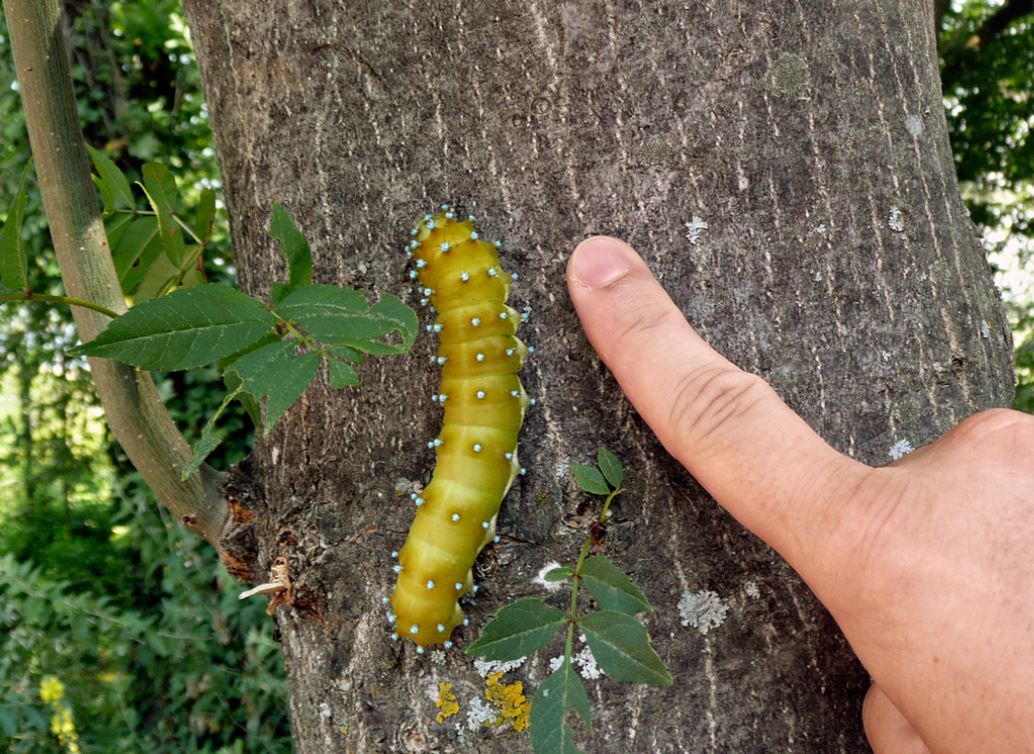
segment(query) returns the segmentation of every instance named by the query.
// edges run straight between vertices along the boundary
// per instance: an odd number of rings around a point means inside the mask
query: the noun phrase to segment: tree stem
[[[107,318],[127,310],[123,294],[112,262],[81,131],[61,28],[59,0],[3,0],[32,150],[42,196],[64,284],[70,298],[94,305],[72,309],[81,340],[92,340],[107,323]],[[212,544],[217,546],[228,516],[228,507],[219,490],[222,475],[207,466],[185,482],[180,480],[180,471],[193,455],[161,401],[149,373],[106,360],[93,358],[89,362],[96,386],[112,430],[132,462],[165,506]]]

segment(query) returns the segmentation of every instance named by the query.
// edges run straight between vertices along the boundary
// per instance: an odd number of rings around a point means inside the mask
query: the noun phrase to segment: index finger
[[[743,371],[715,351],[692,328],[640,258],[627,244],[610,237],[593,237],[581,243],[568,262],[569,291],[588,338],[635,407],[668,450],[738,520],[785,556],[807,578],[826,558],[821,549],[839,520],[843,507],[871,469],[832,450],[761,378]]]

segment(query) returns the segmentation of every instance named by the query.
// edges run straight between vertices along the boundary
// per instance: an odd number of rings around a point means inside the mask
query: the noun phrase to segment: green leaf
[[[265,399],[265,418],[262,425],[264,437],[268,435],[277,422],[302,394],[316,376],[319,364],[319,355],[314,352],[297,353],[297,343],[291,339],[263,346],[239,358],[228,367],[228,372],[236,373],[242,382],[242,388],[257,401]]]
[[[467,649],[467,653],[491,660],[509,661],[525,657],[546,644],[564,622],[565,614],[562,610],[548,606],[538,598],[522,598],[504,607],[484,628],[479,638]]]
[[[243,386],[244,382],[236,372],[226,372],[222,377],[229,393],[234,393],[235,397],[239,400],[251,419],[253,424],[256,428],[262,426],[261,409],[261,405],[252,395],[238,388]]]
[[[652,610],[651,604],[635,583],[608,559],[602,556],[588,557],[583,564],[581,573],[584,583],[601,608],[631,615]]]
[[[401,353],[409,349],[415,339],[418,321],[415,312],[396,297],[386,293],[373,307],[367,308],[366,298],[356,290],[328,285],[310,285],[299,289],[283,299],[277,307],[278,313],[324,345],[378,355]],[[382,339],[394,333],[401,335],[401,343],[386,342]]]
[[[167,223],[169,227],[177,226],[173,217],[178,208],[178,188],[173,174],[163,165],[159,163],[148,163],[142,166],[143,186],[152,204],[152,208],[159,214],[162,223]]]
[[[134,208],[135,204],[130,184],[123,172],[105,154],[88,145],[86,147],[100,180],[102,194],[106,194],[104,187],[111,193],[113,204],[112,209],[116,207],[128,209]]]
[[[278,303],[295,291],[311,283],[313,266],[309,244],[284,209],[276,202],[273,209],[269,234],[280,241],[280,250],[287,264],[289,280],[286,284],[275,284],[273,294],[273,303]]]
[[[359,385],[359,378],[357,373],[354,368],[347,363],[343,361],[335,359],[328,359],[328,365],[331,387],[336,388],[353,387]]]
[[[138,284],[146,269],[144,262],[149,258],[151,262],[161,252],[161,242],[158,232],[157,219],[152,216],[134,217],[131,223],[122,233],[112,248],[112,255],[117,274],[125,292],[130,293],[134,286],[129,283]],[[139,259],[142,269],[132,269]]]
[[[602,446],[598,449],[597,456],[597,460],[598,466],[606,480],[612,488],[617,489],[620,487],[624,479],[624,474],[622,465],[616,455],[607,448]]]
[[[571,470],[579,487],[583,490],[594,494],[605,495],[609,494],[610,490],[600,470],[594,466],[578,464],[571,464]]]
[[[371,310],[371,314],[393,321],[403,341],[400,345],[388,347],[392,349],[387,353],[403,353],[409,350],[415,341],[419,326],[419,319],[415,311],[395,296],[386,292]]]
[[[167,253],[163,252],[150,262],[139,284],[135,290],[134,299],[137,304],[162,296],[164,292],[168,290],[179,277],[181,273],[180,268],[169,260]]]
[[[106,237],[108,241],[109,249],[114,250],[132,223],[134,217],[131,213],[125,212],[119,212],[108,216],[104,221]]]
[[[363,354],[353,349],[346,347],[338,347],[329,350],[329,352],[347,362],[353,365],[358,365],[362,363],[363,359]]]
[[[651,646],[647,632],[637,619],[623,613],[607,610],[587,614],[578,619],[578,625],[585,635],[590,648],[596,660],[606,673],[616,680],[621,681],[652,684],[665,687],[673,684],[672,676]]]
[[[207,278],[205,272],[197,266],[193,264],[181,277],[178,282],[179,287],[188,288],[203,284],[207,282]],[[200,251],[200,247],[196,246],[192,248],[196,248]]]
[[[569,657],[565,657],[563,663],[541,684],[533,697],[531,715],[531,744],[535,754],[582,754],[573,744],[573,730],[566,720],[567,713],[572,710],[581,716],[591,731],[591,708],[582,680],[574,670]]]
[[[193,229],[201,243],[206,244],[211,238],[213,225],[216,212],[216,195],[214,190],[204,189],[200,195],[198,206],[195,212]]]
[[[205,281],[204,273],[197,268],[197,260],[202,251],[202,246],[195,244],[183,247],[180,261],[174,265],[167,253],[163,253],[151,262],[137,288],[133,298],[138,302],[162,296],[175,286],[190,287]]]
[[[109,185],[102,180],[97,174],[91,174],[91,178],[94,184],[101,193],[103,203],[102,210],[103,214],[108,215],[114,212],[116,208],[116,203],[115,196]]]
[[[276,323],[276,318],[262,303],[229,287],[217,284],[207,284],[188,289],[181,289],[167,296],[140,304],[111,322],[96,339],[75,349],[74,353],[109,358],[147,369],[170,371],[188,369],[210,363],[244,348],[265,336]]]
[[[4,223],[0,231],[0,281],[5,289],[22,292],[28,289],[28,270],[26,253],[22,239],[22,230],[25,207],[27,200],[26,186],[28,178],[28,166],[21,178],[17,192],[10,206]]]
[[[330,285],[317,284],[305,286],[281,300],[276,307],[281,316],[289,320],[310,317],[316,318],[330,316],[361,314],[368,310],[369,305],[364,295],[353,289]]]
[[[185,251],[185,244],[182,231],[174,215],[177,208],[178,194],[175,178],[163,165],[156,163],[148,163],[142,167],[143,181],[142,187],[157,217],[159,234],[162,239],[166,255],[173,266],[179,267],[183,262]]]
[[[7,737],[13,737],[18,729],[18,720],[12,708],[4,706],[0,708],[0,733]]]
[[[224,435],[216,433],[215,429],[216,421],[235,398],[243,391],[244,386],[242,382],[233,390],[226,395],[219,406],[203,427],[200,439],[195,446],[192,458],[184,467],[181,472],[181,479],[185,480],[195,473],[207,457],[222,441]]]
[[[542,579],[547,582],[559,582],[568,578],[572,575],[573,571],[570,567],[556,567],[547,572]]]

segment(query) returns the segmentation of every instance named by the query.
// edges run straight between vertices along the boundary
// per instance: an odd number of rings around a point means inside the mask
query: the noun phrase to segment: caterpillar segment
[[[438,213],[426,215],[413,231],[406,253],[414,260],[411,276],[419,281],[426,302],[437,310],[436,322],[427,328],[441,338],[435,360],[442,368],[441,387],[432,398],[444,408],[441,434],[428,444],[436,450],[436,465],[430,481],[421,493],[412,495],[417,510],[405,544],[397,554],[397,584],[389,600],[389,619],[397,636],[416,642],[418,653],[431,644],[451,645],[450,636],[457,626],[467,623],[458,600],[476,591],[471,568],[479,552],[495,538],[495,523],[502,502],[520,469],[517,452],[518,436],[529,400],[517,375],[531,350],[515,335],[525,316],[506,304],[512,276],[504,272],[498,256],[498,245],[481,239],[471,217],[460,221],[447,204]]]

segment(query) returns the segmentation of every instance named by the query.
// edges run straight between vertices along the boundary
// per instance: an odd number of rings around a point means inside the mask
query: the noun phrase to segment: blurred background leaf
[[[964,197],[976,224],[981,229],[1005,301],[1016,346],[1015,361],[1017,384],[1015,407],[1034,414],[1034,235],[1034,79],[1034,4],[1027,0],[937,0],[942,80],[951,140]]]

